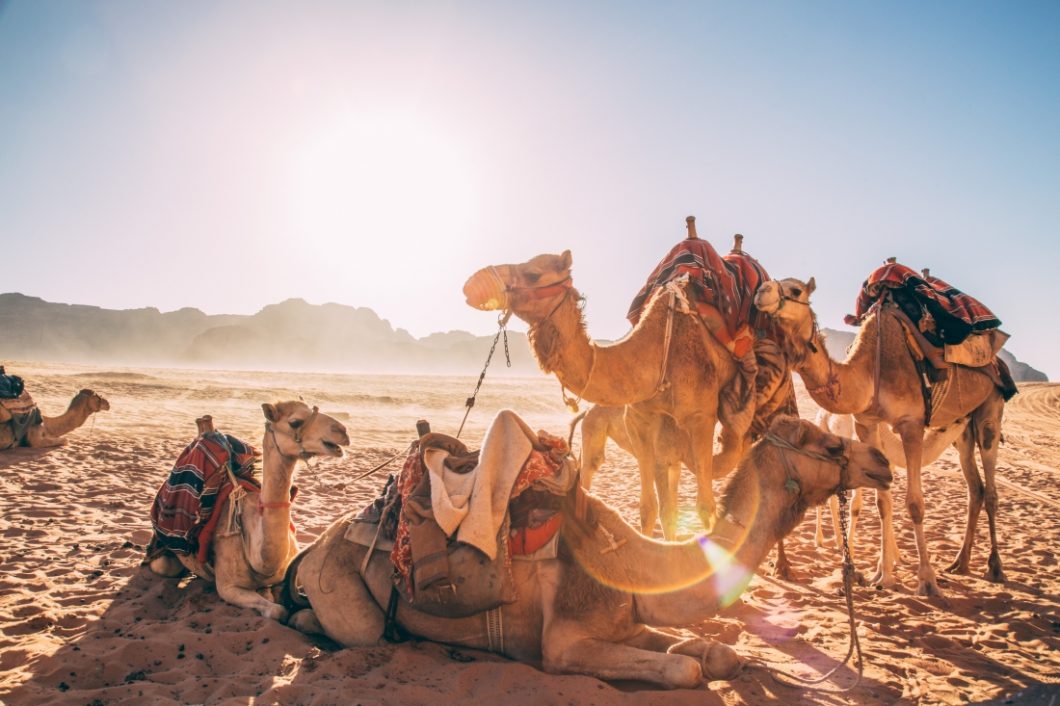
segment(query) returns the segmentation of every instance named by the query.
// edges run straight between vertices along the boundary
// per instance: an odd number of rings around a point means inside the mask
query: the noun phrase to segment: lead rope
[[[769,672],[775,681],[786,686],[795,687],[806,687],[812,690],[834,693],[842,693],[854,689],[860,682],[863,676],[864,660],[857,629],[853,601],[853,582],[855,571],[849,548],[847,524],[847,492],[845,488],[837,491],[840,507],[840,524],[843,537],[843,585],[848,613],[848,623],[851,635],[847,653],[842,661],[826,673],[816,678],[807,678],[788,673],[767,662],[760,660],[749,661],[746,666],[759,667]],[[857,677],[853,683],[845,687],[830,689],[813,686],[823,682],[830,678],[841,668],[846,665],[856,650],[857,654]],[[784,458],[786,466],[788,460]]]
[[[502,334],[504,339],[504,349],[507,367],[511,368],[510,354],[506,329],[506,325],[512,314],[510,309],[502,313],[498,318],[498,322],[499,330],[495,336],[485,362],[483,370],[481,372],[474,390],[471,396],[465,400],[466,410],[455,438],[459,438],[468,416],[476,401],[476,397],[483,382],[486,373],[497,345],[498,341]]]

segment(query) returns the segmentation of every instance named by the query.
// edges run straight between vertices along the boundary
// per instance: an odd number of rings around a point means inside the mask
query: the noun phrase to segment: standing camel
[[[582,297],[572,284],[570,250],[558,255],[544,253],[524,263],[489,266],[471,276],[463,289],[469,305],[484,310],[509,310],[529,325],[529,341],[539,365],[547,373],[555,373],[562,386],[576,394],[578,399],[610,406],[627,405],[625,419],[638,463],[641,486],[640,521],[642,530],[651,534],[660,511],[655,495],[655,449],[663,415],[671,417],[690,438],[694,474],[697,479],[697,511],[704,527],[712,527],[716,510],[713,495],[713,440],[716,421],[722,421],[722,451],[717,464],[726,472],[734,466],[753,415],[753,404],[739,406],[733,394],[723,394],[737,375],[736,363],[730,354],[688,310],[684,290],[676,281],[656,290],[635,327],[623,339],[611,344],[598,344],[588,337],[580,305]],[[677,506],[668,501],[675,496],[667,491],[662,494],[664,531],[670,537],[676,528]]]
[[[110,404],[106,399],[89,389],[82,389],[72,399],[65,413],[55,417],[41,416],[41,422],[31,424],[26,430],[24,440],[26,446],[38,448],[60,446],[66,443],[62,437],[83,425],[92,414],[110,409]],[[0,404],[0,450],[10,448],[18,444],[20,440],[15,438],[11,413]]]
[[[300,401],[289,401],[262,405],[266,423],[262,444],[263,454],[260,490],[231,494],[222,507],[213,509],[221,517],[217,532],[211,538],[212,566],[203,567],[193,555],[166,552],[149,559],[150,570],[163,577],[177,577],[189,570],[208,580],[212,574],[219,596],[228,603],[257,610],[264,616],[280,621],[286,620],[287,610],[261,595],[259,591],[280,581],[298,550],[290,513],[292,479],[297,462],[317,456],[342,457],[342,447],[350,444],[345,427],[335,419]],[[238,516],[233,524],[231,512]]]
[[[757,308],[773,315],[787,333],[792,350],[788,356],[805,381],[809,394],[820,406],[834,413],[854,414],[859,438],[880,448],[879,424],[889,424],[901,440],[908,474],[906,505],[913,523],[918,554],[918,594],[940,596],[935,572],[931,565],[923,524],[925,509],[921,475],[926,419],[925,402],[919,373],[907,344],[905,330],[888,304],[867,314],[845,362],[831,360],[808,300],[816,285],[812,277],[808,282],[792,279],[763,283],[756,296]],[[996,528],[997,496],[995,472],[1004,398],[992,379],[977,369],[955,366],[950,371],[949,393],[932,413],[930,427],[943,428],[969,416],[969,433],[962,434],[957,443],[961,466],[968,488],[967,525],[961,550],[947,571],[967,573],[978,515],[985,502],[991,543],[986,579],[997,583],[1005,580],[998,549]],[[893,587],[897,545],[891,520],[893,506],[890,492],[879,492],[876,498],[883,526],[881,555],[874,582]],[[985,487],[974,460],[974,447],[978,447],[985,477]]]
[[[442,618],[417,611],[401,599],[392,617],[404,630],[428,640],[501,653],[513,659],[540,664],[546,672],[586,674],[603,679],[637,679],[672,688],[694,688],[705,679],[733,678],[741,663],[731,648],[699,637],[662,632],[650,626],[683,626],[701,622],[737,599],[774,543],[801,520],[807,508],[841,489],[859,487],[887,488],[892,476],[882,453],[858,441],[847,441],[819,429],[807,421],[784,417],[753,447],[721,496],[719,519],[712,532],[681,543],[658,542],[640,534],[601,500],[586,495],[587,515],[577,513],[579,488],[571,492],[564,501],[558,558],[512,563],[517,600],[492,611],[463,618]],[[285,578],[285,595],[301,595],[291,589],[301,587],[310,608],[293,613],[289,624],[304,631],[322,632],[345,647],[377,645],[386,627],[386,609],[393,591],[392,568],[387,552],[376,552],[365,562],[366,548],[344,539],[355,512],[334,522],[303,554]]]

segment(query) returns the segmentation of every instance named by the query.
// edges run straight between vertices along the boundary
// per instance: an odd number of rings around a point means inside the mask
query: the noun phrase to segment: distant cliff
[[[253,315],[208,315],[191,307],[164,314],[155,308],[112,310],[91,306],[53,303],[16,293],[0,294],[0,362],[11,359],[110,364],[259,369],[319,370],[408,373],[416,372],[478,375],[493,338],[460,331],[437,333],[418,339],[367,309],[335,304],[312,305],[298,298],[267,306]],[[504,367],[502,346],[494,353],[493,371],[528,375],[539,372],[523,333],[508,333],[512,368]],[[1017,380],[1045,380],[1047,376],[1001,351]],[[853,337],[853,333],[827,330],[830,354],[841,359]]]

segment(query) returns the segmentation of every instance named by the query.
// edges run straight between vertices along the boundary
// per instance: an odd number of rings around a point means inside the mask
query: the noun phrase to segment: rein
[[[840,482],[835,491],[839,499],[840,509],[839,517],[843,539],[843,590],[845,595],[850,635],[849,647],[844,659],[826,673],[816,678],[807,678],[788,673],[767,662],[757,660],[749,662],[749,666],[761,667],[770,673],[774,680],[787,686],[796,687],[811,687],[815,690],[842,693],[854,689],[862,680],[864,665],[864,659],[857,630],[853,599],[853,583],[855,571],[849,547],[847,524],[847,480],[845,476],[849,460],[848,456],[849,450],[846,440],[843,440],[845,452],[840,460],[796,447],[786,440],[769,431],[763,437],[768,442],[784,450],[791,450],[814,459],[838,464],[840,468]],[[857,677],[853,683],[845,687],[833,689],[822,689],[814,686],[827,680],[848,663],[856,650]],[[786,471],[790,471],[790,465],[786,457],[782,455]]]
[[[494,338],[485,362],[472,395],[465,400],[466,411],[456,435],[459,439],[469,414],[475,403],[477,395],[480,389],[498,342],[503,333],[504,347],[507,367],[511,368],[510,354],[506,329],[506,325],[512,314],[511,309],[507,309],[498,316],[498,331]],[[391,461],[389,461],[359,477],[361,477],[377,470]]]

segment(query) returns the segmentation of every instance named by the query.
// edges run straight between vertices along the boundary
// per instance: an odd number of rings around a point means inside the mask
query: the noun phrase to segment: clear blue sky
[[[460,286],[477,267],[571,248],[592,335],[610,339],[624,334],[626,306],[656,261],[683,235],[684,216],[697,214],[700,233],[724,251],[737,231],[773,276],[817,276],[815,304],[825,326],[841,327],[864,277],[887,256],[933,272],[986,302],[1003,320],[1016,356],[1060,377],[1060,333],[1054,293],[1060,260],[1060,2],[419,3],[103,2],[41,0],[0,3],[0,236],[7,252],[0,288],[59,301],[118,308],[194,306],[210,313],[248,313],[288,297],[369,307],[415,335],[458,328],[488,333],[494,316],[465,307]]]

